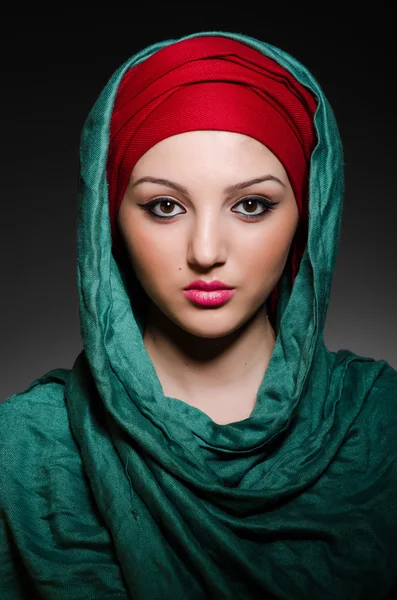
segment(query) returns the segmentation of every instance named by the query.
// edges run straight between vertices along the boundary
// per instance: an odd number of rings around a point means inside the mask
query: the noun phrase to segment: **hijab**
[[[221,426],[197,408],[165,394],[143,342],[141,316],[135,304],[135,285],[113,252],[109,174],[111,123],[124,79],[132,69],[176,43],[172,40],[150,46],[127,61],[110,79],[88,117],[82,133],[78,233],[78,281],[83,349],[72,368],[52,370],[1,405],[0,434],[0,588],[5,598],[101,598],[147,600],[162,598],[183,599],[357,599],[390,598],[397,587],[397,455],[395,436],[397,421],[397,372],[385,361],[360,356],[344,348],[334,353],[326,348],[323,335],[340,232],[343,197],[343,154],[335,117],[318,83],[303,65],[286,53],[266,43],[238,34],[206,31],[178,41],[218,36],[220,43],[238,42],[275,62],[314,98],[315,147],[310,150],[307,237],[294,282],[288,265],[279,283],[275,345],[250,418]]]

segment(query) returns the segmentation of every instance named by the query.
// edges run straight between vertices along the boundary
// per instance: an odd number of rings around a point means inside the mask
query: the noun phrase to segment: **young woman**
[[[78,276],[84,349],[71,370],[53,370],[1,405],[0,537],[0,587],[3,598],[222,599],[391,599],[397,584],[397,448],[394,440],[397,423],[397,372],[385,361],[377,361],[342,350],[333,353],[324,346],[323,333],[340,231],[343,193],[343,154],[334,116],[317,82],[300,63],[279,49],[239,34],[203,33],[149,47],[122,66],[108,83],[85,123],[81,149],[81,190],[78,231]]]

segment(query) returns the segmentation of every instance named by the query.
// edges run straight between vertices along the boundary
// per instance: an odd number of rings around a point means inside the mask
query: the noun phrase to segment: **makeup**
[[[228,290],[233,289],[233,286],[228,285],[218,280],[214,280],[210,282],[207,282],[203,280],[195,280],[183,289],[185,290],[190,290],[194,289],[207,291],[224,290]]]
[[[200,289],[191,289],[189,290],[183,290],[183,294],[190,300],[194,303],[201,306],[211,307],[215,307],[220,306],[224,304],[232,298],[236,291],[235,289],[220,289],[211,291],[207,291]]]

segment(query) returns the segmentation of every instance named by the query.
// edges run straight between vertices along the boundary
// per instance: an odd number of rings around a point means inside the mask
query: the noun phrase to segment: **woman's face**
[[[208,338],[221,337],[231,333],[246,323],[265,302],[281,276],[298,223],[298,208],[285,169],[273,153],[257,140],[241,134],[215,131],[194,131],[173,136],[160,142],[147,151],[135,165],[119,211],[119,226],[127,247],[134,270],[143,288],[158,309],[182,329],[196,336]],[[233,296],[223,304],[213,307],[198,305],[182,291],[194,280],[219,281],[235,289]]]

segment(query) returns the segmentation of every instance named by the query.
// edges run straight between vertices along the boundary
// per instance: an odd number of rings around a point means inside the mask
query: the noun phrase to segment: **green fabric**
[[[241,35],[221,33],[251,45],[285,67],[316,95],[319,103],[315,118],[318,140],[311,162],[308,244],[292,291],[285,273],[278,308],[277,340],[250,419],[224,425],[216,424],[208,415],[180,400],[165,396],[142,339],[144,321],[122,271],[112,257],[105,172],[110,116],[117,87],[125,71],[170,41],[150,47],[126,62],[107,85],[85,123],[81,151],[81,190],[78,220],[78,281],[81,304],[81,331],[84,348],[71,370],[58,369],[47,374],[0,406],[0,598],[5,599],[174,599],[322,599],[343,600],[391,598],[397,582],[397,372],[385,361],[359,356],[345,349],[335,353],[325,348],[323,333],[339,239],[343,194],[343,155],[333,112],[313,76],[295,59],[275,47]]]

